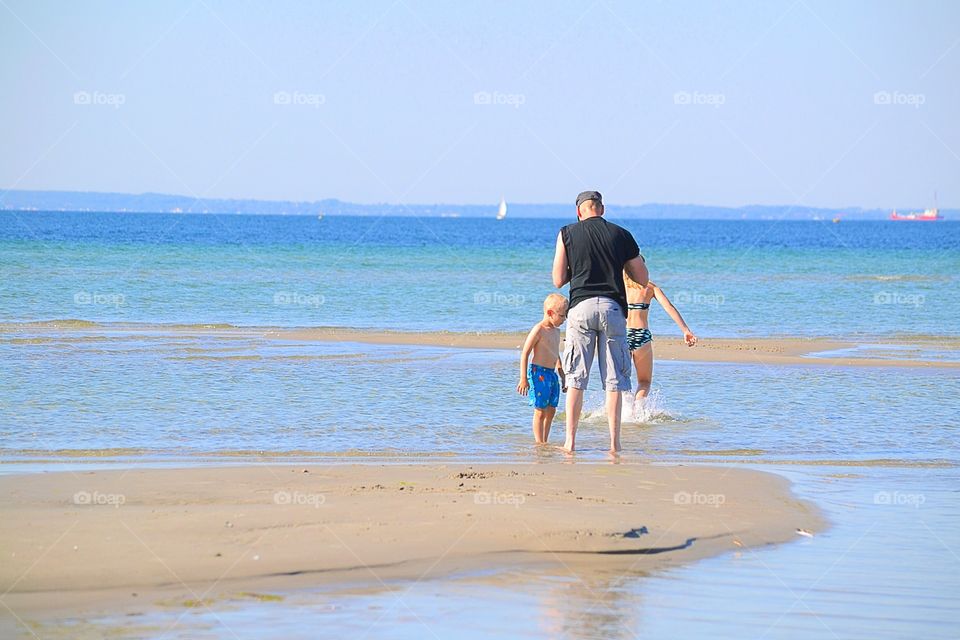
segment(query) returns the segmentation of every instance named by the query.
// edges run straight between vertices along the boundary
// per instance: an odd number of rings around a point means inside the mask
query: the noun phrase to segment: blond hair
[[[568,300],[562,295],[555,293],[551,293],[544,298],[543,308],[544,314],[549,310],[557,310],[561,308],[566,308],[568,304]]]

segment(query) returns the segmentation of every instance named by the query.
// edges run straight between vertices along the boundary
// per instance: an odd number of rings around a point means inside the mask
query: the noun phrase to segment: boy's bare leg
[[[542,441],[544,443],[548,442],[551,428],[557,408],[555,407],[547,407],[543,412]]]
[[[606,407],[611,441],[610,452],[618,452],[621,450],[620,440],[621,422],[622,398],[621,391],[606,391]]]
[[[568,452],[573,452],[575,448],[575,438],[582,408],[583,398],[583,390],[573,387],[569,387],[567,393],[565,405],[566,409],[566,438],[563,448]]]
[[[544,411],[540,409],[535,408],[533,414],[532,427],[535,443],[541,444],[545,441],[543,437],[543,427]]]

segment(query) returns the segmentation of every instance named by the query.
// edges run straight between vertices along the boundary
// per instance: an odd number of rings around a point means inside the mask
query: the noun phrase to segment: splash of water
[[[622,395],[621,424],[655,424],[677,419],[674,415],[667,410],[665,401],[660,388],[651,389],[650,395],[643,399],[639,399],[634,403],[634,392],[625,392]],[[602,392],[585,397],[581,421],[585,423],[606,423],[605,397]]]

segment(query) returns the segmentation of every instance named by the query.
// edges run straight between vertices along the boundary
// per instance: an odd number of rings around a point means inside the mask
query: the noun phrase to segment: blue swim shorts
[[[530,388],[528,393],[529,405],[539,409],[558,406],[561,388],[559,377],[555,370],[535,364],[528,364],[527,378]]]

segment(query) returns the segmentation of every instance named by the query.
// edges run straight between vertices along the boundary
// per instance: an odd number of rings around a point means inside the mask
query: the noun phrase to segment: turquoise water
[[[242,326],[339,326],[409,330],[525,330],[537,320],[544,296],[552,291],[550,269],[557,230],[569,220],[368,218],[86,213],[0,212],[0,323],[72,318],[105,322],[178,323],[224,323]],[[706,336],[751,336],[784,335],[826,336],[959,335],[960,223],[914,224],[882,221],[856,222],[620,220],[635,236],[649,262],[652,278],[670,295],[695,331]],[[654,304],[653,331],[677,334],[671,320]]]
[[[532,448],[527,403],[516,394],[516,354],[509,351],[280,340],[252,326],[343,326],[407,330],[444,329],[484,331],[527,328],[539,317],[539,300],[549,289],[549,263],[558,221],[410,220],[0,213],[0,360],[0,473],[146,465],[221,464],[238,460],[280,461],[382,459],[562,463],[563,455]],[[960,587],[960,373],[955,369],[802,366],[657,362],[652,412],[625,424],[623,463],[728,464],[775,471],[792,479],[798,494],[822,506],[833,526],[815,537],[768,549],[743,551],[651,575],[529,571],[298,591],[277,602],[227,601],[189,612],[152,610],[141,616],[95,616],[40,630],[70,637],[244,638],[341,636],[406,638],[510,636],[536,638],[724,637],[955,638]],[[701,335],[822,335],[839,337],[958,336],[960,226],[875,223],[632,221],[655,276]],[[607,443],[595,381],[578,441],[578,461],[605,462]],[[950,352],[882,345],[857,348],[861,356],[955,358]],[[657,309],[653,329],[667,332],[670,321]],[[65,319],[107,322],[32,324]]]

